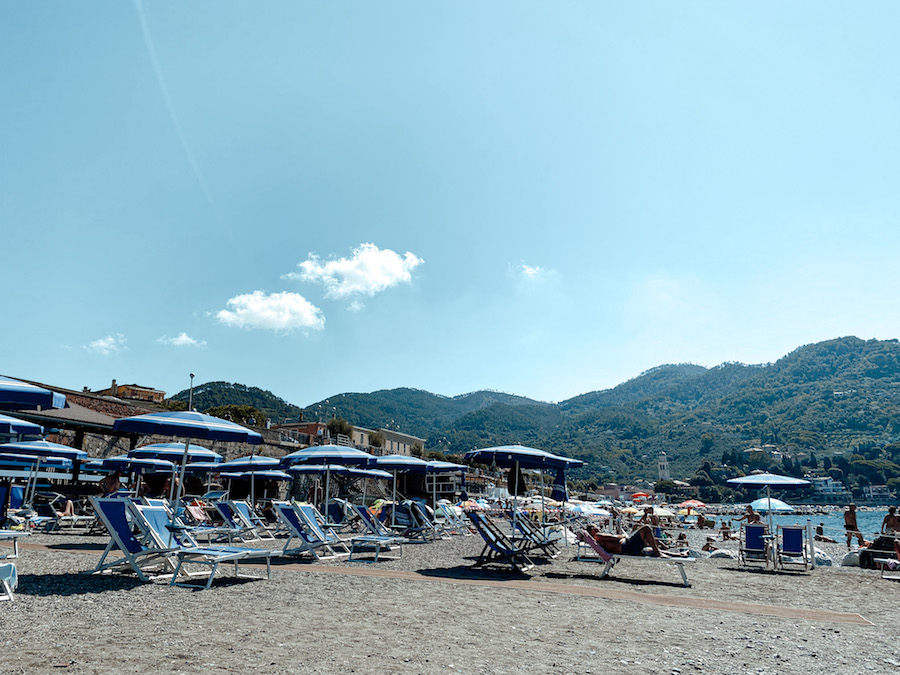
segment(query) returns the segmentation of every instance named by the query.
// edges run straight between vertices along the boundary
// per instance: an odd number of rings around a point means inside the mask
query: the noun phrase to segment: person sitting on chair
[[[718,547],[713,544],[714,538],[715,537],[709,536],[706,538],[706,542],[701,549],[702,551],[706,552],[710,552],[718,550]]]
[[[112,495],[118,492],[121,486],[120,479],[120,472],[116,471],[113,471],[99,481],[99,488],[104,496]]]
[[[601,547],[610,553],[632,556],[675,557],[677,555],[661,551],[649,526],[642,525],[628,537],[600,532],[594,525],[588,527],[588,532]],[[651,548],[652,553],[645,553],[645,548]]]
[[[56,513],[57,517],[71,517],[75,515],[74,503],[71,501],[73,500],[65,499],[63,510],[61,511],[54,509]]]

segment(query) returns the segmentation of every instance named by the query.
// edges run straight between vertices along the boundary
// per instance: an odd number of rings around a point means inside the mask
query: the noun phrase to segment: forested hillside
[[[521,443],[585,459],[589,463],[581,472],[581,478],[655,478],[657,454],[665,450],[675,475],[690,476],[706,461],[715,466],[752,446],[771,443],[799,462],[813,453],[820,457],[872,452],[900,440],[900,345],[896,340],[880,341],[847,337],[801,347],[771,365],[729,363],[709,369],[689,364],[658,366],[612,389],[588,393],[554,405],[486,390],[450,398],[411,388],[337,395],[303,410],[306,419],[340,416],[359,426],[374,428],[390,426],[427,439],[426,447],[454,454],[489,445]],[[195,389],[195,406],[200,409],[226,404],[251,404],[274,418],[295,417],[300,409],[259,388],[225,383],[211,383]],[[177,396],[186,401],[186,391]]]

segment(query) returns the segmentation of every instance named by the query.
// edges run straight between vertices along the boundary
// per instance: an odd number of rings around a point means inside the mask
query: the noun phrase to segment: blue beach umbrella
[[[52,456],[65,457],[72,460],[77,460],[84,461],[88,459],[88,453],[82,450],[68,446],[47,441],[39,440],[34,440],[30,441],[16,441],[3,444],[0,444],[0,452],[10,452],[33,455],[41,457],[47,457]]]
[[[429,466],[428,462],[419,458],[411,456],[394,454],[384,456],[376,457],[373,462],[374,466],[386,470],[391,470],[394,474],[394,479],[392,495],[392,499],[393,505],[391,510],[392,520],[392,525],[396,525],[396,505],[397,501],[396,497],[397,485],[396,474],[409,472],[422,473],[427,472]]]
[[[464,457],[468,461],[508,468],[515,470],[514,500],[517,508],[519,469],[535,469],[540,470],[543,497],[543,469],[562,469],[575,468],[583,466],[583,461],[552,454],[542,450],[519,445],[505,445],[473,450],[466,453]],[[545,515],[542,509],[542,522]]]
[[[65,395],[25,382],[6,377],[0,375],[0,408],[7,409],[41,408],[46,409],[66,407],[66,399]]]
[[[166,435],[184,439],[180,476],[176,487],[173,480],[172,490],[169,497],[172,509],[172,524],[174,525],[177,510],[176,504],[181,495],[184,478],[184,468],[188,462],[189,450],[189,439],[198,439],[210,441],[236,442],[257,445],[262,444],[262,435],[235,423],[212,416],[191,411],[164,411],[117,419],[113,425],[113,431],[121,434]]]
[[[220,471],[231,473],[252,473],[272,470],[276,470],[280,465],[279,460],[275,458],[259,455],[252,455],[234,459],[219,465]],[[251,479],[250,483],[251,491],[251,504],[255,504],[255,480]]]
[[[778,499],[766,497],[752,501],[749,505],[756,511],[764,514],[773,513],[792,513],[794,510],[792,506]]]
[[[43,428],[39,425],[12,417],[0,414],[0,434],[24,436],[26,435],[33,436],[40,436],[43,432]]]
[[[127,454],[131,457],[167,459],[171,461],[177,461],[183,457],[184,451],[184,443],[155,443],[130,450]],[[220,462],[224,459],[220,454],[199,445],[188,444],[187,462]]]
[[[289,467],[299,463],[304,463],[328,465],[335,464],[345,466],[367,467],[375,460],[374,456],[369,453],[354,448],[332,445],[324,445],[309,448],[294,452],[282,457],[281,464],[283,468]],[[326,470],[325,489],[325,501],[324,508],[326,520],[329,518],[328,507],[330,500],[330,470]]]
[[[0,452],[0,462],[29,468],[30,470],[25,489],[24,504],[30,504],[35,492],[38,479],[38,472],[41,466],[65,469],[71,469],[73,465],[73,460],[67,457],[9,452]]]

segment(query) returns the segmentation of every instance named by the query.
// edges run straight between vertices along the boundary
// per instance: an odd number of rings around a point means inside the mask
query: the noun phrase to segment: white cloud
[[[157,339],[158,343],[179,347],[205,347],[207,343],[205,340],[199,341],[182,332],[178,336],[171,338],[164,335]]]
[[[521,264],[521,271],[524,277],[531,279],[535,279],[545,274],[545,270],[538,266],[531,266],[523,262]]]
[[[118,333],[114,335],[108,335],[102,338],[93,341],[82,347],[86,350],[98,353],[105,356],[127,350],[127,340],[122,334]]]
[[[326,289],[326,297],[338,299],[356,296],[373,296],[377,293],[403,282],[409,283],[411,279],[411,272],[424,261],[408,251],[403,256],[390,249],[382,250],[372,243],[365,243],[352,250],[352,257],[332,259],[322,263],[316,254],[310,254],[307,260],[298,264],[300,271],[286,274],[281,278],[322,283]]]
[[[322,311],[299,294],[288,292],[273,293],[268,295],[261,291],[255,291],[251,293],[235,296],[227,301],[228,309],[223,309],[216,313],[216,318],[225,324],[243,328],[259,328],[283,332],[290,332],[297,329],[310,330],[320,330],[324,328],[325,320]]]

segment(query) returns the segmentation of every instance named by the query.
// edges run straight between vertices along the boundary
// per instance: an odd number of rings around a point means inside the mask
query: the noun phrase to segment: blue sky
[[[0,373],[77,389],[106,387],[112,378],[176,392],[190,383],[224,380],[266,388],[304,406],[337,393],[409,386],[451,396],[487,387],[552,402],[613,386],[661,363],[772,362],[802,344],[848,335],[884,339],[900,336],[898,190],[900,183],[900,44],[895,37],[900,11],[895,3],[503,2],[97,1],[0,4],[0,219],[4,254],[0,272],[6,314],[0,338]]]

